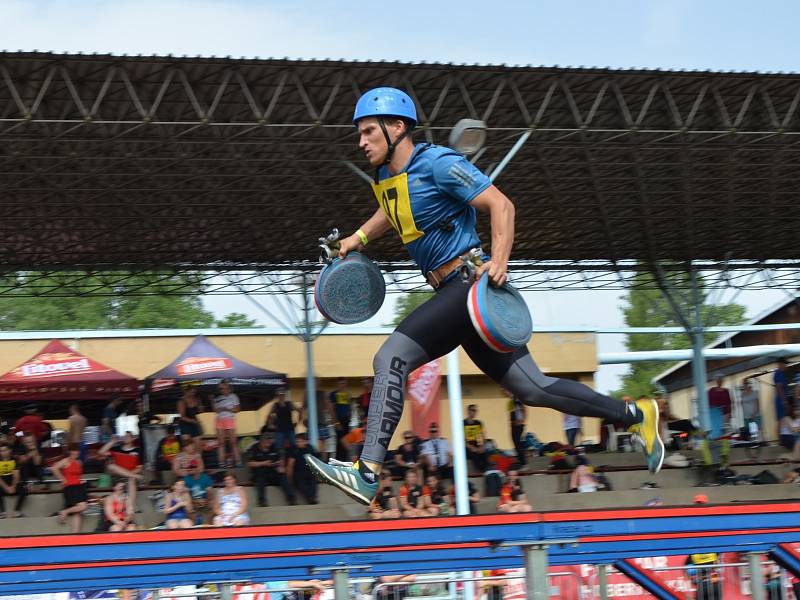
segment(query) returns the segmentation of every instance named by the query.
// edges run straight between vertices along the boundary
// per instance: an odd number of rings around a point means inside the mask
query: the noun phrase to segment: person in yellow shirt
[[[478,408],[474,403],[467,407],[468,416],[463,422],[467,456],[472,462],[475,468],[482,473],[486,471],[488,466],[488,455],[485,440],[485,433],[483,425],[481,421],[477,419]]]
[[[5,496],[17,496],[14,511],[8,514],[12,517],[18,517],[22,516],[21,510],[25,502],[27,495],[27,490],[25,484],[21,481],[19,468],[12,454],[11,447],[5,444],[0,447],[0,517],[6,516],[5,501]]]

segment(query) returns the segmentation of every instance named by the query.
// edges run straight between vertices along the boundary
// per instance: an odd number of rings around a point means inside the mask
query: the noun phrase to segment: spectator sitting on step
[[[791,470],[786,474],[783,480],[783,483],[790,484],[796,483],[800,483],[800,467]]]
[[[502,488],[497,507],[499,512],[515,513],[532,511],[532,507],[528,502],[527,497],[523,489],[522,484],[517,471],[511,470],[508,474]]]
[[[129,531],[136,530],[137,526],[134,521],[136,486],[133,479],[119,480],[114,483],[111,493],[103,499],[103,518],[102,527],[103,531]]]
[[[176,455],[171,464],[173,473],[179,478],[183,478],[195,469],[205,470],[203,459],[193,439],[189,438],[184,444],[182,451]]]
[[[22,437],[21,444],[15,448],[15,459],[19,465],[21,478],[23,482],[28,482],[37,481],[41,484],[44,480],[44,467],[45,461],[38,447],[36,439],[33,434],[26,434]]]
[[[194,509],[190,492],[186,487],[183,479],[176,479],[165,498],[163,511],[166,516],[165,525],[167,529],[191,528],[194,524],[192,517]]]
[[[468,488],[469,514],[479,514],[477,509],[480,499],[480,494],[476,486],[470,481],[467,482]],[[449,493],[449,503],[453,510],[454,514],[456,511],[456,492],[455,485],[451,485]]]
[[[127,431],[121,440],[116,436],[112,436],[111,440],[98,450],[98,456],[110,459],[106,466],[106,471],[113,476],[121,477],[138,480],[143,479],[139,448],[135,444],[133,433]]]
[[[163,483],[163,471],[171,471],[173,462],[181,450],[181,440],[175,435],[176,431],[175,425],[168,425],[166,429],[166,436],[159,441],[156,447],[155,460],[155,480],[159,483]]]
[[[5,497],[9,497],[16,496],[14,511],[9,513],[8,516],[15,517],[22,517],[21,510],[26,500],[27,494],[26,484],[22,481],[19,467],[10,447],[6,443],[0,446],[0,518],[5,517],[6,515]]]
[[[476,404],[472,404],[467,407],[467,418],[463,419],[463,424],[467,458],[471,461],[478,472],[482,473],[486,471],[488,467],[488,454],[486,444],[486,433],[482,422],[477,418],[478,412],[478,408]]]
[[[598,483],[588,459],[585,455],[578,455],[575,460],[576,464],[570,478],[570,491],[576,491],[581,493],[594,492],[598,490]]]
[[[420,450],[422,461],[426,474],[436,474],[441,480],[448,479],[452,479],[453,475],[452,456],[448,440],[439,436],[439,429],[437,423],[430,423],[429,430],[429,439],[422,443]]]
[[[420,465],[420,453],[418,439],[412,431],[408,430],[403,433],[403,442],[394,453],[393,460],[393,464],[389,467],[393,475],[404,478],[405,474],[408,469],[417,469]]]
[[[214,505],[214,515],[213,524],[216,526],[243,526],[250,524],[250,519],[247,513],[248,504],[247,497],[243,489],[237,485],[236,478],[232,473],[227,473],[224,478],[224,487],[215,494]]]
[[[431,511],[426,498],[430,498],[430,493],[428,489],[418,484],[418,473],[414,470],[410,470],[406,472],[405,483],[399,490],[399,502],[400,508],[404,517],[420,517],[433,516]]]
[[[391,474],[387,471],[383,471],[380,476],[379,487],[373,500],[367,510],[371,519],[382,519],[399,518],[401,515],[396,497],[393,490]]]
[[[800,406],[795,405],[785,407],[786,415],[781,419],[779,432],[781,445],[793,453],[792,459],[797,461],[800,456]]]
[[[319,453],[310,445],[307,433],[299,433],[296,437],[296,446],[287,450],[286,467],[286,471],[289,482],[306,500],[310,504],[318,504],[318,487],[315,475],[311,471],[305,459],[306,454],[311,454],[319,459]]]
[[[190,494],[197,524],[201,524],[210,519],[210,514],[213,495],[213,479],[199,467],[194,467],[183,479],[186,488]]]
[[[357,461],[361,451],[365,439],[366,417],[361,417],[358,427],[353,428],[341,437],[341,444],[348,459],[353,462]]]
[[[251,471],[251,478],[256,488],[258,507],[268,507],[266,491],[266,486],[272,485],[281,487],[290,505],[296,505],[296,498],[287,478],[284,458],[281,451],[273,441],[272,433],[262,433],[258,441],[251,446],[247,452],[247,465]]]
[[[446,516],[452,514],[451,508],[449,503],[450,498],[442,483],[435,475],[431,475],[426,478],[426,486],[422,489],[428,493],[425,497],[425,501],[431,516],[438,516],[436,515]]]

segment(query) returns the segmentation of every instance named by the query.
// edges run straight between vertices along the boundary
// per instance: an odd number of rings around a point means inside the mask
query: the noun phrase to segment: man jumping
[[[476,230],[476,211],[489,214],[491,226],[491,254],[478,270],[477,276],[487,271],[491,284],[499,287],[506,282],[508,264],[514,237],[514,205],[488,178],[461,155],[449,148],[426,144],[414,144],[409,134],[418,122],[413,100],[400,89],[384,87],[371,90],[358,99],[353,120],[359,134],[359,144],[371,166],[377,169],[373,189],[380,208],[356,232],[341,241],[339,256],[355,251],[394,228],[436,294],[404,319],[373,358],[374,377],[363,449],[357,462],[326,464],[308,454],[306,458],[320,480],[335,486],[358,501],[368,505],[375,495],[385,454],[402,414],[407,377],[415,369],[462,346],[474,363],[487,375],[527,405],[547,407],[578,416],[595,417],[626,424],[641,439],[650,472],[660,471],[665,450],[658,432],[658,408],[653,400],[626,403],[601,394],[575,381],[549,377],[541,372],[525,346],[511,353],[498,353],[485,344],[472,325],[466,304],[469,288],[458,275],[463,256],[481,245]]]

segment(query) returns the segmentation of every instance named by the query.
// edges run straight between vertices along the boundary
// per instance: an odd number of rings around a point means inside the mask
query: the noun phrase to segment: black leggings
[[[526,346],[511,353],[499,353],[489,348],[481,339],[472,326],[467,309],[468,286],[457,277],[440,288],[434,296],[411,313],[386,340],[374,358],[373,365],[375,376],[370,402],[362,459],[379,464],[383,462],[388,446],[402,414],[407,376],[415,369],[462,346],[468,355],[482,371],[527,405],[547,407],[578,416],[606,418],[610,421],[633,424],[641,418],[628,410],[624,402],[599,394],[588,387],[574,381],[550,377],[543,374],[533,360]]]

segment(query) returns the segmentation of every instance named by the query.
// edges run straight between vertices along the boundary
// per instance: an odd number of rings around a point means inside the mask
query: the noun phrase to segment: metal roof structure
[[[211,285],[221,274],[239,281],[239,291],[277,291],[264,272],[313,270],[317,238],[335,227],[350,232],[375,209],[370,189],[346,164],[363,165],[351,120],[355,98],[370,87],[388,84],[405,88],[417,102],[421,124],[416,139],[445,144],[450,128],[463,116],[485,120],[489,139],[475,164],[491,172],[517,143],[519,149],[496,183],[517,205],[517,235],[513,253],[521,289],[628,287],[634,275],[656,263],[680,271],[698,260],[712,287],[739,284],[794,287],[800,286],[800,246],[794,243],[800,224],[800,109],[800,76],[791,74],[684,72],[405,63],[129,56],[4,52],[0,56],[0,261],[6,271],[117,270],[122,280],[130,270],[163,273],[164,291],[180,293],[180,286],[165,275],[190,271]],[[411,268],[396,238],[388,236],[370,247],[371,256],[405,278]],[[773,271],[769,278],[753,275],[766,265]],[[282,293],[297,277],[287,272]],[[0,294],[14,288],[14,282],[2,282]]]

